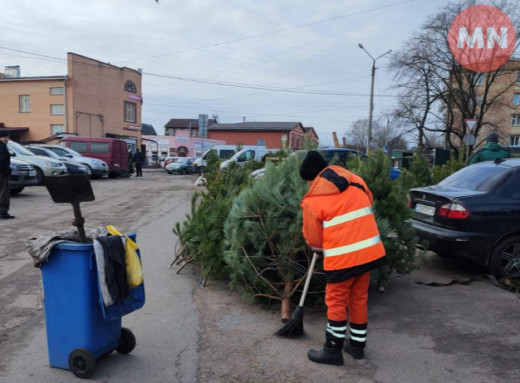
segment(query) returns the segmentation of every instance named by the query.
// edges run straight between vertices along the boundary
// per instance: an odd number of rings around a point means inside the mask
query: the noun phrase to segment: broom
[[[316,262],[318,257],[318,253],[314,252],[311,263],[305,283],[302,295],[298,306],[293,313],[291,317],[282,328],[275,332],[275,335],[283,337],[295,337],[303,335],[304,331],[303,322],[303,313],[304,315],[303,307],[306,296],[310,283]]]

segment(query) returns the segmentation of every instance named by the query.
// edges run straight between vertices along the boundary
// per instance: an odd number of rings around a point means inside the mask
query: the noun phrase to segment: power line
[[[122,62],[136,61],[137,60],[162,57],[174,54],[182,53],[210,48],[234,43],[268,36],[285,32],[331,22],[350,17],[372,12],[379,10],[397,6],[407,3],[413,2],[415,0],[408,0],[399,2],[366,10],[348,14],[314,22],[294,26],[263,33],[225,41],[218,43],[206,44],[208,45],[170,52],[157,55],[126,60]]]
[[[333,92],[322,90],[304,90],[300,88],[286,88],[263,85],[230,82],[201,79],[170,75],[165,75],[147,72],[142,72],[142,74],[152,77],[162,78],[188,82],[207,84],[222,86],[270,91],[290,93],[319,95],[332,96],[367,97],[370,95],[359,93]],[[27,54],[29,54],[46,59],[58,60],[64,62],[68,60],[46,55],[0,46],[1,49]],[[81,62],[72,60],[72,62],[82,65],[97,67],[99,64]],[[120,70],[120,68],[108,63],[103,64],[109,65],[106,69]],[[398,95],[379,95],[379,97],[401,97]]]

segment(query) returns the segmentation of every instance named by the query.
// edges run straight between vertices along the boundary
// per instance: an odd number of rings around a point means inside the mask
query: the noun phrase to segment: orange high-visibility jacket
[[[309,246],[316,250],[322,250],[324,257],[324,269],[328,282],[335,282],[349,279],[381,266],[386,263],[385,251],[381,240],[372,208],[373,196],[362,178],[339,166],[327,166],[315,179],[301,202],[301,207],[303,211],[303,234]]]

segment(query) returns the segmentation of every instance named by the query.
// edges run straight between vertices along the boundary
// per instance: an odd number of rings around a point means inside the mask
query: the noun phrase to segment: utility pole
[[[369,146],[372,139],[373,108],[374,88],[375,73],[376,69],[375,64],[378,59],[392,52],[391,49],[374,59],[372,55],[364,48],[362,44],[358,44],[359,48],[365,51],[372,60],[373,62],[371,73],[371,86],[370,99],[369,114],[368,129],[366,143],[366,153],[368,154],[369,150]]]

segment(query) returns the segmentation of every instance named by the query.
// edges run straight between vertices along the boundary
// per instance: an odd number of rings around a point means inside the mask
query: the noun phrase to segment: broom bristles
[[[303,307],[298,306],[295,310],[292,316],[282,328],[275,332],[275,335],[283,337],[295,337],[300,336],[304,334],[303,319]]]

